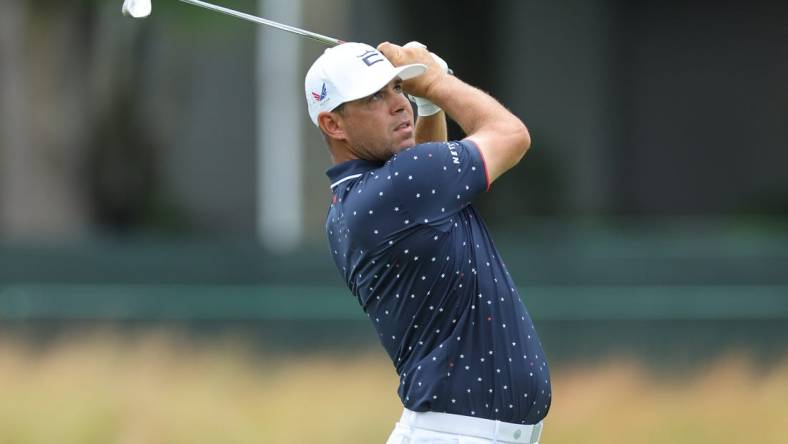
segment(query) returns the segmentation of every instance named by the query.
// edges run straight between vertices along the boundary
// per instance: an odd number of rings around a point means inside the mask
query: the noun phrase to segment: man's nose
[[[394,94],[391,105],[392,114],[396,114],[401,113],[405,111],[406,107],[410,107],[410,103],[404,94]]]

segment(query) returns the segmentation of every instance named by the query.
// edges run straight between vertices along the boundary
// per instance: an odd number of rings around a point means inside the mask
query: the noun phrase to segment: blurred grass
[[[397,380],[385,356],[372,352],[291,356],[261,354],[233,338],[199,344],[164,333],[130,337],[108,334],[66,337],[42,347],[8,339],[0,341],[0,443],[122,444],[141,443],[383,443],[402,409],[395,394]],[[554,369],[554,404],[546,425],[543,443],[737,443],[741,442],[782,443],[788,435],[788,361],[768,369],[757,368],[741,355],[734,354],[691,372],[655,374],[633,360],[619,359],[591,365],[576,365]]]

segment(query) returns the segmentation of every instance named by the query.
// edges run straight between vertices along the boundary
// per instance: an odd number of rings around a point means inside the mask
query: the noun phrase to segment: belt
[[[491,440],[495,443],[509,443],[538,444],[543,426],[543,422],[532,425],[517,424],[461,415],[432,412],[416,412],[405,409],[398,423],[408,426],[438,432],[477,437]]]

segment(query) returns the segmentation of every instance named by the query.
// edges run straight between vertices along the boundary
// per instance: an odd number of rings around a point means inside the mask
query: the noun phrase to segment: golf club
[[[344,41],[316,33],[280,23],[253,15],[241,12],[209,3],[199,0],[179,0],[179,1],[238,18],[252,22],[272,27],[306,37],[328,45],[335,46],[344,43]],[[143,18],[149,16],[152,9],[151,0],[124,0],[122,8],[123,13],[134,18]]]

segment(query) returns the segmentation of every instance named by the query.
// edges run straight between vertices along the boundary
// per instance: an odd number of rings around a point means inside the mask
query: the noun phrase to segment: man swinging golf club
[[[538,443],[551,400],[549,372],[536,331],[487,230],[470,201],[521,160],[530,145],[530,135],[522,122],[491,97],[450,75],[446,63],[418,43],[401,47],[385,42],[377,48],[358,43],[350,43],[197,0],[180,1],[300,35],[334,46],[317,59],[306,75],[305,90],[310,117],[325,137],[334,165],[328,172],[333,196],[325,227],[335,264],[374,326],[400,377],[399,394],[405,409],[387,444],[465,443]],[[138,18],[151,14],[151,0],[124,0],[123,13]],[[458,123],[468,136],[460,141],[446,142],[446,113]],[[420,116],[414,127],[412,109],[404,93],[413,95]]]
[[[375,48],[361,43],[346,43],[326,50],[309,69],[304,84],[310,118],[323,134],[334,164],[327,172],[331,183],[332,199],[325,227],[335,265],[375,328],[400,377],[399,394],[405,409],[387,443],[537,443],[551,402],[550,379],[542,348],[529,316],[481,218],[470,202],[521,159],[531,144],[525,125],[490,96],[450,75],[423,46],[384,43]],[[468,134],[464,140],[446,142],[444,110]],[[414,127],[413,112],[405,93],[417,97],[419,118]]]

